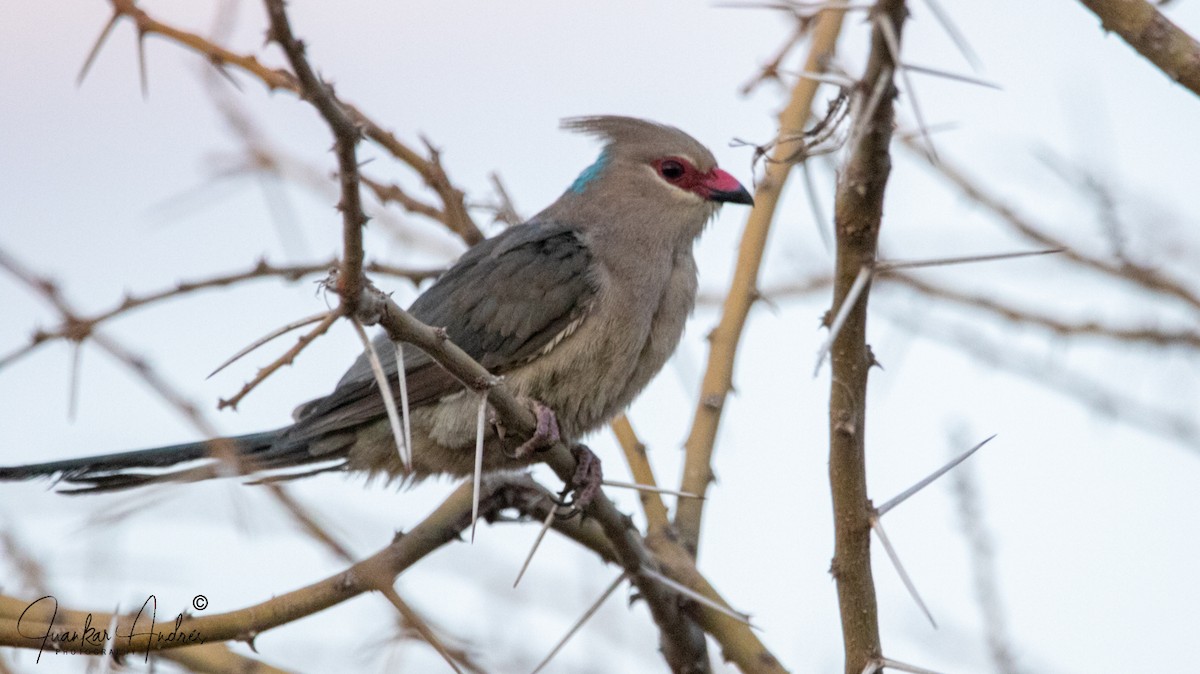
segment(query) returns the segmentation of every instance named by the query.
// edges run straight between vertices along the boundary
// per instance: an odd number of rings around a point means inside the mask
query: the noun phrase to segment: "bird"
[[[421,322],[444,329],[449,338],[537,410],[538,434],[522,443],[494,423],[486,428],[482,472],[522,469],[537,460],[537,450],[560,438],[574,442],[624,410],[657,374],[678,345],[695,302],[698,272],[692,245],[725,203],[753,205],[752,195],[731,174],[719,168],[713,154],[696,139],[675,127],[634,117],[603,115],[563,119],[562,128],[600,140],[600,156],[579,174],[558,199],[535,216],[471,247],[412,303],[408,311]],[[474,473],[479,395],[467,389],[422,350],[404,349],[403,370],[409,396],[412,465],[403,464],[366,354],[352,364],[330,394],[297,407],[290,425],[259,433],[112,454],[0,468],[0,481],[56,477],[62,492],[108,491],[167,481],[191,481],[226,475],[231,471],[218,458],[220,445],[236,451],[243,472],[290,478],[328,471],[345,471],[413,482],[434,475],[466,476]],[[398,390],[399,363],[384,358],[389,383]],[[382,334],[374,341],[380,354],[389,343]]]

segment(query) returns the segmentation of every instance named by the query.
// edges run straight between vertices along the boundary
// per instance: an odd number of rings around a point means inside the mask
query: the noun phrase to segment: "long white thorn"
[[[411,466],[406,449],[406,445],[395,400],[392,394],[390,384],[377,352],[361,323],[357,318],[351,317],[351,322],[364,346],[379,391],[384,403],[389,423],[401,462],[406,472],[411,470]]]
[[[606,486],[630,489],[661,494],[671,495],[683,498],[687,498],[704,499],[705,497],[689,492],[643,484],[629,482],[610,480],[603,480],[602,484]]]
[[[918,102],[916,92],[909,75],[910,70],[905,67],[901,59],[899,38],[895,26],[886,14],[880,13],[877,18],[882,35],[892,57],[892,61],[900,69],[899,74],[905,86],[918,127],[931,159],[937,163],[938,157]]]
[[[800,164],[802,178],[804,182],[806,194],[816,229],[827,252],[832,252],[834,248],[834,243],[832,239],[831,228],[826,226],[827,222],[818,199],[818,193],[808,161]]]
[[[329,314],[328,310],[287,324],[266,334],[240,350],[218,366],[205,378],[210,378],[241,358],[276,338],[294,330],[325,319]]]
[[[556,514],[557,507],[552,504],[540,530],[527,556],[524,561],[512,587],[516,588],[529,566],[535,553],[539,547],[551,524]]]
[[[877,273],[882,273],[906,269],[993,261],[1036,256],[1060,253],[1066,250],[1065,248],[1053,248],[1033,251],[1022,251],[1003,253],[943,258],[933,258],[921,260],[882,260],[876,262],[875,269]]]
[[[931,613],[922,599],[910,577],[907,573],[885,532],[877,515],[870,518],[870,523],[909,593],[935,629],[937,625]]]
[[[850,312],[856,304],[859,297],[865,288],[867,283],[873,274],[873,269],[871,265],[865,265],[861,268],[830,326],[829,334],[818,350],[813,376],[816,377],[825,358],[828,354],[836,337],[842,328]]]
[[[395,357],[397,368],[397,375],[400,387],[401,401],[401,408],[405,445],[407,452],[407,465],[413,466],[413,450],[410,417],[410,411],[403,351],[403,343],[399,341],[394,341]]]
[[[876,508],[876,515],[880,517],[910,497],[924,488],[947,472],[961,463],[997,436],[993,434],[949,462],[920,481],[883,504]]]
[[[477,432],[473,484],[471,531],[471,542],[474,542],[480,497],[484,444],[484,433],[487,403],[487,393],[485,390],[480,396],[477,420]]]
[[[926,4],[964,57],[976,72],[980,71],[982,62],[960,30],[937,0],[925,0]]]
[[[985,87],[997,90],[1004,90],[1000,85],[988,80],[925,66],[908,63],[904,63],[904,68],[909,71],[953,80]]]
[[[543,660],[536,667],[531,674],[536,674],[541,671],[591,616],[595,614],[600,607],[627,577],[627,572],[622,572],[605,590],[603,594],[596,600]]]
[[[905,663],[884,657],[878,660],[880,666],[899,671],[909,672],[913,674],[942,674],[939,672]]]
[[[857,83],[853,79],[847,76],[834,73],[826,73],[806,71],[795,71],[793,74],[800,78],[811,80],[821,83],[829,84],[848,89],[852,88]]]
[[[857,111],[853,116],[854,120],[845,146],[846,150],[846,157],[853,156],[864,133],[867,122],[873,115],[880,102],[894,72],[892,66],[885,66],[882,70],[872,89],[870,96],[861,107],[856,105]]]
[[[658,572],[643,566],[638,572],[649,577],[688,598],[715,610],[753,628],[758,629],[751,623],[749,614],[741,613],[721,604]]]

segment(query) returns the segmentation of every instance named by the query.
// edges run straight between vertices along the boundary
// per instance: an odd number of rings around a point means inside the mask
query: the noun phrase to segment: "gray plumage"
[[[424,323],[445,327],[452,341],[504,381],[514,394],[537,400],[554,411],[562,437],[575,440],[622,411],[657,373],[676,347],[695,299],[697,276],[692,244],[723,202],[751,203],[750,195],[727,173],[718,169],[711,153],[692,137],[672,127],[627,117],[599,116],[566,120],[564,128],[595,136],[605,143],[599,159],[586,169],[558,200],[528,221],[474,246],[413,303],[409,311]],[[411,346],[406,349],[404,366],[410,399],[414,473],[404,474],[374,379],[364,355],[347,372],[330,395],[299,407],[291,427],[229,439],[254,470],[269,471],[321,464],[320,469],[344,469],[403,478],[442,473],[465,475],[473,470],[477,399],[427,356]],[[207,442],[0,469],[0,480],[61,474],[64,481],[84,490],[118,489],[166,479],[203,479],[217,475]],[[485,440],[484,471],[519,468],[536,457],[513,458],[514,438],[501,439],[490,426]],[[197,459],[205,463],[166,474],[136,472],[138,468],[172,466]],[[385,359],[394,390],[398,390],[395,359]],[[380,353],[393,353],[385,337],[376,340]]]

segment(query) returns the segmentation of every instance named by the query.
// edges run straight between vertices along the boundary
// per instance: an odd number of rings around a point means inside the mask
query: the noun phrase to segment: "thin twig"
[[[362,204],[356,145],[362,137],[361,129],[334,94],[332,86],[317,76],[307,59],[304,46],[293,34],[283,0],[265,0],[271,27],[268,37],[282,47],[300,84],[300,97],[314,106],[325,120],[334,137],[334,149],[338,164],[338,176],[341,187],[341,199],[337,205],[343,216],[343,251],[337,290],[340,295],[344,314],[352,316],[356,313],[363,288],[363,268],[364,256],[362,230],[367,221]]]
[[[300,337],[295,344],[274,361],[259,370],[254,377],[248,382],[232,397],[218,400],[218,409],[230,408],[235,409],[244,398],[268,377],[279,369],[292,364],[297,356],[311,343],[326,332],[340,316],[335,312],[329,312],[323,320],[312,330]]]
[[[28,354],[37,347],[57,339],[79,341],[99,325],[134,311],[199,291],[230,286],[249,280],[268,278],[281,278],[292,282],[317,273],[326,274],[338,264],[336,260],[312,264],[276,265],[260,259],[251,269],[201,279],[177,282],[168,288],[139,295],[127,294],[114,307],[86,316],[77,316],[73,322],[64,324],[54,329],[36,331],[28,344],[0,357],[0,369]],[[445,270],[439,269],[416,270],[371,262],[366,267],[367,272],[411,279],[415,283],[438,275]]]
[[[1200,295],[1181,280],[1173,278],[1159,268],[1143,264],[1088,255],[1079,248],[1049,233],[1047,228],[1020,214],[1008,204],[1007,200],[989,191],[982,184],[942,157],[937,163],[931,165],[940,175],[956,187],[968,198],[983,207],[1023,237],[1047,248],[1062,249],[1060,255],[1066,260],[1114,279],[1181,301],[1192,309],[1200,312]],[[902,138],[902,146],[920,153],[920,151],[911,140]]]
[[[300,328],[322,320],[329,316],[330,311],[324,311],[317,314],[290,322],[278,328],[255,340],[234,354],[215,368],[206,378],[210,378],[241,358],[274,339],[287,333]]]
[[[793,165],[786,161],[791,153],[777,145],[773,154],[778,161],[767,163],[765,177],[755,190],[755,205],[748,217],[739,249],[737,264],[720,320],[710,337],[711,349],[691,429],[685,445],[686,459],[680,490],[704,497],[713,478],[712,461],[716,438],[726,397],[732,389],[734,365],[742,333],[751,307],[759,297],[756,286],[766,243],[782,191]],[[812,40],[803,70],[814,72],[820,71],[835,49],[845,12],[829,10],[818,14],[812,33]],[[813,102],[819,83],[801,78],[793,86],[790,100],[779,118],[779,137],[801,133],[812,111]],[[701,499],[684,500],[678,506],[674,522],[684,545],[694,556],[698,548],[705,500]]]
[[[622,414],[614,418],[610,425],[623,451],[626,461],[635,480],[640,483],[650,485],[657,485],[657,481],[648,457],[645,445],[640,442],[627,416]],[[661,497],[656,493],[643,491],[638,493],[647,519],[647,530],[651,533],[665,531],[670,523],[667,509]]]

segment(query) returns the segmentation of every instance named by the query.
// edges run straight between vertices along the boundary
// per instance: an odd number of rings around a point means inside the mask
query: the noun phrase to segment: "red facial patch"
[[[741,184],[731,174],[715,167],[707,173],[702,173],[685,159],[678,157],[667,157],[651,162],[657,173],[667,182],[681,189],[694,193],[703,198],[708,199],[716,192],[732,192],[742,189]]]

